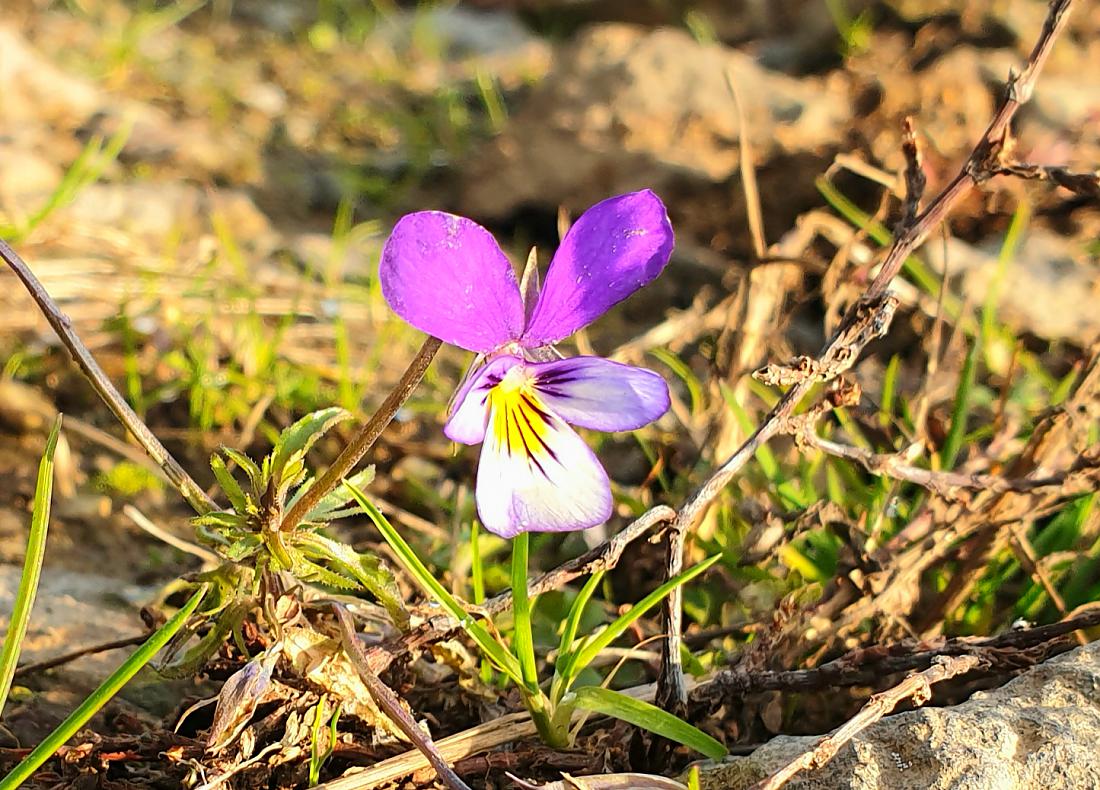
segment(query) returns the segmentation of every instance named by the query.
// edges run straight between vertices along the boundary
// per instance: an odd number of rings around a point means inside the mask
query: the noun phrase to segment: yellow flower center
[[[488,405],[490,416],[490,429],[498,445],[510,455],[522,455],[542,469],[539,457],[555,457],[546,439],[553,428],[554,417],[544,406],[538,396],[534,379],[522,365],[517,365],[508,371],[500,383],[493,387],[488,394]]]

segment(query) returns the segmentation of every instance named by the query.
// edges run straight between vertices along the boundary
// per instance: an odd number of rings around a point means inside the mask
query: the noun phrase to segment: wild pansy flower
[[[560,358],[549,347],[579,330],[659,275],[672,255],[673,233],[665,207],[655,194],[647,190],[609,198],[589,208],[566,233],[548,268],[540,294],[524,299],[513,267],[490,233],[471,219],[430,210],[406,215],[397,223],[383,251],[380,268],[382,292],[393,310],[415,328],[484,357],[484,364],[471,370],[456,394],[444,432],[452,440],[466,444],[484,443],[477,473],[476,498],[479,515],[486,529],[506,538],[528,531],[567,531],[588,528],[607,521],[613,509],[608,476],[592,451],[569,425],[604,431],[634,430],[654,421],[669,408],[669,393],[665,381],[654,372],[591,356]]]

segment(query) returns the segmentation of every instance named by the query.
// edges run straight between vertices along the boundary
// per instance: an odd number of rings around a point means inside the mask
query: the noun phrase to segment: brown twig
[[[14,676],[21,677],[52,669],[83,657],[139,644],[148,639],[149,633],[138,635],[110,641],[82,648],[48,659],[23,665],[16,668]]]
[[[802,358],[790,367],[765,369],[764,379],[791,386],[755,431],[687,500],[670,527],[666,571],[670,578],[682,570],[685,537],[712,502],[762,445],[778,434],[782,424],[815,384],[833,379],[851,367],[868,341],[887,332],[896,302],[886,291],[904,262],[971,189],[999,172],[1001,155],[1009,135],[1010,124],[1020,107],[1030,99],[1035,82],[1068,18],[1074,0],[1052,0],[1041,34],[1022,72],[1010,74],[1005,97],[983,135],[956,177],[923,211],[917,212],[924,177],[911,171],[920,165],[911,128],[908,124],[905,143],[907,164],[905,211],[892,244],[875,278],[858,301],[848,312],[837,331],[816,359]],[[665,631],[668,635],[664,644],[659,684],[658,704],[674,712],[681,712],[687,702],[680,653],[682,641],[682,590],[676,589],[665,601]]]
[[[998,493],[1007,492],[1022,493],[1050,487],[1066,488],[1083,474],[1090,490],[1095,487],[1096,481],[1092,479],[1100,472],[1100,457],[1082,456],[1066,472],[1040,477],[1009,478],[1001,475],[932,470],[910,464],[905,453],[879,453],[827,439],[816,433],[816,422],[836,405],[829,399],[811,410],[786,420],[782,431],[792,436],[798,446],[812,448],[832,456],[857,462],[872,474],[912,483],[928,489],[946,499],[956,499],[960,489]]]
[[[173,457],[130,406],[114,386],[90,352],[73,330],[69,320],[22,259],[8,244],[0,239],[0,256],[20,280],[96,392],[108,407],[160,468],[194,510],[201,515],[217,509],[216,505]]]
[[[752,790],[778,790],[799,772],[820,768],[833,759],[840,749],[858,734],[891,712],[904,700],[911,698],[915,706],[924,705],[932,696],[932,685],[966,673],[978,667],[981,661],[975,656],[958,656],[954,657],[939,657],[930,668],[910,676],[889,690],[873,696],[858,714],[832,733],[820,739],[810,751],[801,755],[764,780],[753,786]]]
[[[342,645],[374,700],[389,719],[395,724],[426,758],[443,782],[453,790],[470,790],[442,756],[429,736],[420,728],[415,720],[396,695],[372,670],[364,649],[357,636],[352,619],[343,606],[334,603],[332,608],[340,628]]]
[[[279,525],[280,530],[287,531],[295,528],[310,511],[326,496],[336,489],[369,450],[419,384],[442,342],[439,338],[427,337],[406,369],[398,383],[375,412],[345,447],[329,467],[284,516]]]
[[[997,172],[998,174],[1009,175],[1024,179],[1046,181],[1085,197],[1100,198],[1100,171],[1075,172],[1063,167],[1038,165],[1025,163],[1010,163],[1001,165]]]
[[[804,692],[819,689],[873,684],[892,674],[927,668],[937,657],[975,655],[993,670],[1016,670],[1045,660],[1049,652],[1033,653],[1040,646],[1071,648],[1073,644],[1060,640],[1068,634],[1100,625],[1100,607],[1093,607],[1053,624],[1009,631],[994,637],[965,637],[927,641],[909,641],[854,650],[834,660],[810,669],[767,671],[750,671],[740,668],[718,671],[707,686],[701,686],[697,694],[700,700],[738,702],[748,695],[768,691],[785,691]]]
[[[553,590],[559,589],[575,579],[600,571],[607,571],[615,568],[627,546],[647,532],[656,525],[672,521],[676,513],[668,506],[657,506],[648,511],[606,541],[585,553],[530,581],[528,585],[528,595],[532,597]],[[507,592],[486,601],[483,607],[486,612],[495,615],[511,608],[511,593]]]
[[[746,672],[742,670],[725,670],[692,684],[692,702],[711,703],[724,697],[736,700],[748,693],[771,690],[807,691],[827,687],[877,684],[889,674],[927,668],[939,656],[974,655],[992,671],[1017,671],[1040,662],[1055,649],[1069,646],[1057,640],[1076,629],[1100,625],[1100,607],[1095,607],[1055,624],[1013,631],[991,638],[966,638],[943,640],[932,649],[925,643],[907,643],[854,651],[841,658],[817,668],[804,670]],[[457,761],[536,734],[536,730],[527,711],[506,715],[440,740],[434,745],[446,758]],[[424,754],[414,750],[349,773],[318,787],[327,790],[364,790],[385,785],[428,766]],[[647,701],[654,700],[656,689],[650,684],[623,690],[630,696]]]

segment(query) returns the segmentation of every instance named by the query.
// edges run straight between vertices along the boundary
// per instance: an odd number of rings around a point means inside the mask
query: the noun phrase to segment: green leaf
[[[720,742],[688,723],[654,705],[618,692],[600,687],[582,687],[573,692],[576,707],[596,713],[614,717],[691,748],[712,759],[720,759],[727,754],[727,750]]]
[[[263,488],[262,473],[260,467],[250,458],[242,452],[233,448],[225,447],[221,447],[221,453],[234,462],[243,470],[248,477],[253,491],[259,491]]]
[[[3,711],[15,673],[22,642],[26,632],[40,579],[51,507],[53,484],[53,461],[63,417],[58,415],[47,441],[46,447],[39,466],[24,566],[14,604],[10,622],[0,658],[0,712]]]
[[[296,577],[304,581],[320,584],[340,590],[353,591],[362,588],[357,580],[348,575],[330,570],[308,558],[299,552],[292,552],[291,557],[292,563],[289,570]]]
[[[213,455],[210,462],[212,470],[219,485],[229,500],[234,511],[242,514],[247,511],[247,499],[242,489],[230,472],[223,458],[219,455]]]
[[[978,357],[981,345],[980,337],[972,343],[968,349],[955,393],[955,400],[952,408],[951,421],[948,433],[940,450],[940,468],[947,470],[953,469],[959,452],[964,443],[966,425],[971,409],[973,392],[976,384]]]
[[[485,655],[503,672],[519,686],[525,686],[518,659],[511,653],[479,622],[473,619],[466,610],[427,569],[413,550],[381,512],[365,496],[359,489],[345,481],[345,485],[362,508],[375,524],[405,569],[425,592],[439,603],[453,617],[478,645]]]
[[[348,507],[349,502],[354,502],[346,490],[338,487],[321,499],[314,508],[305,515],[303,522],[310,523],[334,520],[341,517],[363,513],[362,509],[355,505]],[[347,479],[355,487],[362,489],[369,485],[375,479],[375,466],[372,464],[360,470]],[[288,502],[285,509],[290,510],[298,499],[308,491],[315,481],[309,479],[299,488]]]
[[[271,463],[268,471],[270,476],[281,479],[286,468],[292,459],[303,456],[317,440],[332,427],[340,422],[350,419],[352,415],[341,407],[331,407],[308,414],[284,430],[277,441],[271,456]]]
[[[0,782],[0,790],[14,790],[28,780],[35,771],[72,737],[144,666],[152,659],[187,622],[209,589],[206,584],[197,590],[183,607],[156,631],[71,714],[6,776]]]
[[[203,515],[194,517],[190,520],[193,525],[217,528],[241,528],[247,525],[247,516],[236,512],[222,511],[212,511]]]
[[[567,657],[559,673],[565,681],[566,688],[577,673],[594,660],[597,655],[630,627],[635,622],[675,589],[701,574],[719,560],[722,555],[718,554],[707,559],[661,585],[628,611],[611,623],[606,629],[591,637],[577,650]]]
[[[600,570],[592,574],[575,599],[570,610],[560,641],[558,654],[562,659],[570,653],[585,608],[605,575],[605,571]]]
[[[349,546],[316,533],[300,530],[292,537],[296,546],[312,553],[315,558],[322,558],[330,564],[335,572],[355,580],[358,585],[373,594],[386,609],[396,624],[403,629],[409,625],[409,614],[405,607],[395,576],[377,558],[360,554]]]

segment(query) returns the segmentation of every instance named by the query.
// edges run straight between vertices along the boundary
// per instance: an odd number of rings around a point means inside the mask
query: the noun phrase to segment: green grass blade
[[[558,651],[559,661],[566,662],[576,636],[584,610],[604,576],[605,572],[601,570],[592,574],[575,599],[569,612],[565,627],[563,631]]]
[[[1004,282],[1010,265],[1014,262],[1017,251],[1030,220],[1031,211],[1029,202],[1023,201],[1017,206],[999,252],[995,270],[982,306],[980,322],[980,337],[985,348],[993,337],[996,326],[996,313]]]
[[[425,592],[437,601],[466,631],[493,663],[519,685],[524,683],[518,659],[504,648],[483,625],[473,619],[465,609],[429,571],[409,545],[380,511],[359,489],[345,481],[345,486],[379,530],[404,567]]]
[[[59,414],[50,433],[39,467],[24,566],[0,660],[0,713],[4,709],[16,668],[21,646],[26,632],[40,579],[51,507],[53,483],[53,460],[62,421]]]
[[[661,585],[648,595],[640,602],[615,620],[604,630],[589,640],[574,654],[567,659],[566,666],[561,672],[562,677],[571,680],[600,653],[642,616],[656,605],[673,590],[701,574],[719,560],[722,555],[714,555]]]
[[[474,520],[471,525],[470,536],[471,566],[471,581],[473,601],[477,606],[483,604],[486,598],[484,575],[484,565],[480,545],[480,529],[478,521]]]
[[[688,723],[654,705],[618,692],[600,687],[581,687],[573,692],[577,708],[617,718],[693,749],[712,759],[720,759],[727,754],[727,750],[720,742]]]
[[[538,678],[531,623],[531,606],[527,591],[529,544],[529,533],[521,532],[512,540],[512,558],[511,575],[513,606],[514,634],[513,650],[519,660],[521,675],[527,689],[533,693],[538,691]]]
[[[949,430],[940,452],[940,468],[946,470],[953,469],[966,435],[966,424],[970,410],[973,391],[976,384],[977,360],[981,345],[980,338],[972,343],[967,352],[956,391]]]
[[[894,409],[900,365],[900,356],[896,354],[891,357],[884,374],[880,402],[879,423],[884,427],[889,426],[894,416]]]
[[[14,790],[22,784],[101,709],[108,701],[114,697],[131,678],[156,655],[185,624],[196,609],[209,589],[208,585],[202,585],[180,610],[156,631],[71,714],[6,776],[0,782],[0,790]]]

